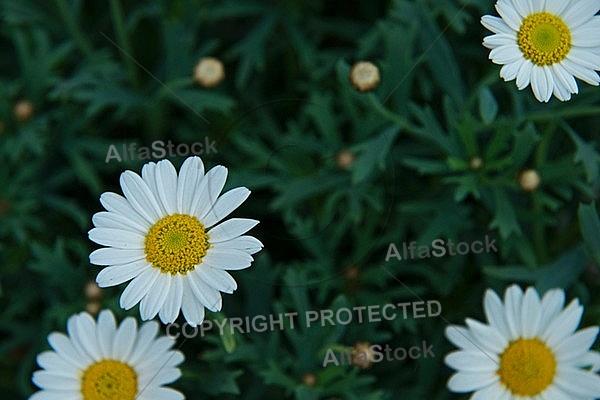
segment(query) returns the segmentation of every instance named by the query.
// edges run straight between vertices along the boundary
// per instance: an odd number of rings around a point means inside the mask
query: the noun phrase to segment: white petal
[[[121,174],[120,181],[120,185],[127,200],[135,210],[151,224],[158,220],[162,215],[161,210],[154,195],[148,186],[140,176],[131,171],[126,171]]]
[[[93,318],[88,314],[84,312],[70,317],[67,322],[67,331],[72,343],[79,353],[83,355],[85,362],[90,364],[102,358],[102,355],[98,347],[96,337],[96,324]]]
[[[156,387],[158,388],[152,387],[154,388],[149,388],[143,391],[138,399],[139,400],[152,400],[156,399],[165,400],[182,400],[186,397],[181,393],[173,389],[169,388],[161,387]]]
[[[193,205],[190,212],[191,213],[198,216],[204,216],[215,204],[223,188],[227,178],[228,170],[222,166],[216,166],[207,172],[207,173],[201,181],[195,194],[194,192]]]
[[[512,3],[514,8],[519,14],[523,19],[533,12],[529,9],[529,5],[527,0],[512,0]]]
[[[207,210],[206,214],[198,217],[207,229],[228,216],[246,200],[250,194],[250,190],[244,187],[238,187],[223,194],[217,201],[211,209]]]
[[[462,326],[450,325],[445,328],[445,335],[451,343],[452,342],[455,346],[465,350],[479,351],[472,334],[469,330]]]
[[[141,381],[139,386],[146,387],[150,382],[151,386],[148,386],[146,390],[164,385],[171,383],[180,378],[182,374],[180,370],[176,368],[163,368],[154,374],[147,377],[152,380],[148,382]],[[145,393],[145,391],[141,393]]]
[[[202,160],[198,157],[189,157],[184,162],[180,170],[180,171],[177,183],[177,208],[180,213],[190,215],[191,213],[193,196],[198,185],[204,174],[204,166]]]
[[[225,249],[233,249],[242,250],[250,254],[254,254],[261,250],[264,246],[259,240],[252,236],[243,235],[228,241],[221,242],[214,244],[214,248]]]
[[[505,64],[512,63],[518,61],[523,60],[523,56],[517,45],[514,43],[510,44],[501,46],[495,48],[490,51],[489,57],[494,63],[499,64]]]
[[[207,264],[215,268],[229,270],[238,270],[248,268],[251,264],[253,260],[253,257],[247,253],[241,250],[229,249],[223,249],[218,247],[214,247],[209,249],[206,255],[202,260],[202,264]]]
[[[128,360],[134,348],[137,335],[137,323],[135,319],[131,317],[126,317],[121,323],[115,335],[113,346],[113,357],[117,360],[124,361]]]
[[[500,377],[488,372],[460,372],[453,375],[448,382],[448,387],[452,392],[465,393],[484,388],[498,381]]]
[[[117,265],[131,263],[145,258],[145,253],[138,249],[127,249],[105,248],[101,248],[94,251],[90,254],[90,263],[101,266],[106,265]]]
[[[157,189],[156,196],[159,200],[166,211],[168,215],[176,214],[177,210],[177,187],[178,181],[177,172],[172,163],[168,160],[162,160],[157,163],[156,182]]]
[[[225,271],[211,267],[207,265],[203,265],[195,269],[203,281],[212,287],[222,292],[229,293],[233,293],[237,288],[237,284],[235,280]]]
[[[180,274],[176,274],[171,277],[171,285],[169,293],[164,303],[159,312],[159,316],[162,322],[166,324],[174,322],[178,316],[182,305],[183,283],[184,276]]]
[[[156,168],[157,164],[153,162],[149,162],[142,167],[142,172],[141,174],[142,178],[150,190],[155,196],[157,200],[157,204],[160,210],[159,215],[163,216],[166,215],[166,211],[158,197],[158,191],[156,181]]]
[[[574,93],[574,94],[578,93],[578,88],[577,83],[573,75],[567,72],[564,67],[560,64],[555,64],[552,66],[554,74],[556,80],[555,85],[561,85],[570,93]],[[563,295],[563,304],[564,302],[564,293]]]
[[[28,400],[82,400],[81,396],[78,393],[71,390],[55,390],[49,391],[43,390],[45,391],[39,391],[33,394]]]
[[[595,398],[600,397],[600,376],[593,373],[572,368],[565,368],[557,373],[554,383],[560,388],[574,396],[577,396]]]
[[[534,66],[532,71],[531,82],[532,89],[535,96],[538,101],[542,102],[546,102],[549,100],[553,86],[550,86],[545,72],[545,68],[537,66]]]
[[[598,327],[589,327],[577,332],[560,343],[553,349],[561,363],[570,363],[579,359],[585,355],[593,344],[598,336]]]
[[[49,390],[68,390],[77,391],[81,388],[81,384],[75,376],[67,377],[54,374],[48,371],[35,371],[32,377],[32,382],[41,388]]]
[[[541,307],[542,314],[540,322],[540,332],[544,332],[547,327],[552,320],[558,316],[564,307],[565,297],[564,291],[561,289],[551,289],[546,292],[542,298],[542,302]]]
[[[102,211],[94,214],[92,218],[93,225],[98,228],[107,228],[118,229],[135,232],[142,235],[147,234],[148,230],[145,221],[143,226],[137,221],[115,212]]]
[[[214,312],[220,310],[222,306],[222,299],[221,295],[218,290],[215,289],[206,284],[200,277],[195,270],[188,273],[187,276],[189,277],[188,282],[191,289],[193,293],[200,302],[209,310]]]
[[[445,358],[445,364],[456,370],[467,372],[494,372],[498,370],[499,366],[497,357],[494,355],[495,360],[491,359],[486,355],[478,350],[477,352],[471,351],[455,351],[448,354]]]
[[[50,370],[56,374],[60,374],[64,376],[74,375],[78,373],[79,369],[73,364],[61,357],[54,351],[47,350],[37,355],[36,360],[40,367],[46,370]]]
[[[100,271],[96,278],[96,281],[101,288],[115,286],[128,281],[136,277],[147,268],[152,268],[152,266],[144,259],[130,263],[111,267],[107,267]]]
[[[73,345],[70,340],[64,333],[54,332],[48,335],[48,341],[50,345],[55,351],[59,356],[69,363],[72,364],[81,369],[85,368],[89,363],[85,360],[88,358],[80,354]]]
[[[110,310],[102,310],[98,317],[96,337],[97,336],[98,347],[103,358],[113,358],[113,349],[114,339],[117,330],[115,317]]]
[[[488,15],[486,15],[481,18],[481,23],[484,27],[493,32],[498,34],[515,35],[516,38],[516,31],[511,28],[500,18]]]
[[[575,64],[577,64],[582,67],[592,70],[600,70],[600,54],[595,54],[587,49],[583,48],[573,47],[567,56],[567,60],[568,59]]]
[[[546,0],[545,9],[548,12],[558,16],[562,15],[562,12],[566,9],[567,9],[570,3],[570,0]]]
[[[523,300],[521,319],[521,336],[526,339],[536,337],[540,333],[539,330],[541,314],[541,301],[537,292],[533,287],[529,287],[526,291]]]
[[[581,47],[595,47],[600,46],[600,17],[595,17],[590,21],[572,31],[572,42],[574,46]]]
[[[183,279],[182,307],[182,313],[188,324],[193,328],[201,324],[204,320],[205,315],[204,306],[197,301],[197,298],[194,294],[190,283],[188,279]]]
[[[251,219],[239,218],[232,218],[214,227],[208,232],[209,240],[210,244],[227,241],[238,237],[244,234],[257,225],[259,221]]]
[[[571,397],[566,393],[555,385],[551,384],[549,387],[544,390],[542,400],[575,400]]]
[[[131,308],[141,301],[143,297],[147,294],[149,289],[154,284],[161,272],[156,268],[148,268],[131,281],[122,294],[120,300],[120,306],[127,310]]]
[[[561,101],[566,101],[570,100],[571,96],[571,94],[567,87],[565,87],[563,83],[557,78],[555,78],[554,83],[553,93],[556,98]]]
[[[163,305],[169,293],[172,279],[171,274],[165,273],[160,273],[140,303],[140,314],[142,319],[145,320],[153,319],[158,313],[160,309]]]
[[[143,231],[147,232],[153,222],[145,219],[135,210],[125,197],[111,192],[101,194],[100,201],[107,211],[116,213],[134,222],[137,226],[141,227]]]
[[[521,311],[523,292],[517,285],[511,285],[505,292],[504,302],[505,306],[505,317],[510,333],[509,340],[514,340],[519,337],[521,330]]]
[[[504,337],[510,337],[510,332],[505,318],[504,307],[500,298],[493,290],[487,288],[484,298],[484,310],[488,323]]]
[[[562,61],[563,67],[570,73],[576,77],[593,86],[597,86],[600,81],[600,77],[597,73],[582,66],[573,62],[568,57]]]
[[[531,76],[534,65],[530,60],[525,60],[521,65],[517,74],[516,84],[518,89],[521,90],[525,88],[530,84]]]
[[[575,331],[580,322],[583,311],[583,307],[579,305],[578,299],[575,299],[550,323],[545,332],[541,336],[543,340],[545,340],[548,346],[553,347],[561,342]]]
[[[503,0],[499,0],[496,4],[496,9],[506,24],[511,28],[516,31],[518,31],[522,22],[522,19],[509,1]]]
[[[153,369],[155,372],[162,367],[173,354],[168,351],[174,346],[175,342],[174,340],[166,336],[160,336],[152,342],[151,346],[146,353],[136,364],[136,368],[143,370]]]
[[[127,361],[131,365],[137,365],[142,358],[144,358],[149,351],[158,332],[159,326],[156,321],[148,321],[150,322],[143,323],[140,328],[137,335],[135,344],[130,356]]]
[[[507,394],[507,392],[500,383],[495,383],[490,385],[475,392],[470,398],[470,400],[492,400],[511,399]]]
[[[145,245],[145,237],[141,234],[118,229],[104,228],[94,228],[88,232],[89,239],[100,245],[113,247],[123,249],[144,249]]]
[[[484,36],[483,45],[486,47],[492,49],[496,47],[508,45],[514,45],[516,42],[516,35],[513,33],[509,34],[497,34],[485,37]]]
[[[580,0],[571,6],[565,9],[561,16],[564,22],[568,25],[572,32],[576,27],[580,26],[594,18],[595,13],[598,11],[598,0]]]
[[[501,77],[506,81],[510,81],[515,79],[516,78],[520,68],[524,61],[520,59],[520,60],[510,63],[507,64],[502,67],[500,71],[500,77]]]
[[[591,368],[591,372],[596,372],[600,371],[600,353],[595,351],[589,351],[578,360],[575,365],[576,367]]]
[[[468,318],[467,317],[466,322],[473,335],[476,342],[484,353],[491,357],[495,353],[501,353],[508,345],[508,340],[493,328],[478,321]]]

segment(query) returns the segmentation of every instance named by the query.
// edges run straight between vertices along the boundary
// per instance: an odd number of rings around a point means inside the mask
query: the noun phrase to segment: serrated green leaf
[[[514,233],[522,234],[521,229],[517,220],[513,206],[503,189],[499,188],[494,188],[495,199],[494,203],[495,209],[494,217],[490,224],[490,229],[494,229],[498,228],[503,239],[506,239]]]

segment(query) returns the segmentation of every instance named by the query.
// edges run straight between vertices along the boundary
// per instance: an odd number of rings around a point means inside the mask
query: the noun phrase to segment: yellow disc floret
[[[196,217],[182,214],[174,214],[158,220],[150,229],[146,237],[145,246],[146,260],[151,263],[153,267],[159,268],[161,272],[175,274],[179,273],[184,274],[192,270],[201,263],[202,259],[207,253],[209,246],[209,239],[204,226]]]
[[[497,373],[500,377],[501,382],[511,391],[513,395],[526,396],[536,396],[543,392],[553,381],[556,371],[557,364],[554,354],[544,343],[537,339],[520,339],[511,342],[500,358],[500,367]]]
[[[571,33],[568,27],[563,20],[552,14],[545,12],[541,12],[530,15],[524,19],[517,34],[517,42],[519,47],[525,58],[539,66],[551,65],[562,61],[568,54],[571,48]]]
[[[91,365],[83,374],[81,389],[83,400],[134,400],[137,394],[137,374],[130,366],[122,362],[113,360],[102,360]]]

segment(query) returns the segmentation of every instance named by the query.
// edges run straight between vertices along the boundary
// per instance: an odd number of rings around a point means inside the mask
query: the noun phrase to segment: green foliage
[[[2,0],[0,103],[0,392],[10,399],[26,399],[35,389],[30,379],[37,354],[49,348],[45,337],[52,331],[65,331],[67,317],[92,305],[83,290],[99,271],[87,258],[96,246],[87,239],[93,213],[102,210],[98,198],[105,191],[120,192],[117,181],[123,169],[140,172],[143,160],[105,161],[109,147],[132,143],[147,147],[157,140],[189,144],[210,137],[219,152],[202,157],[208,168],[221,163],[229,169],[228,187],[245,186],[254,192],[236,214],[262,221],[253,232],[265,245],[250,269],[232,273],[240,285],[234,295],[224,295],[222,313],[207,315],[211,319],[298,312],[295,329],[218,335],[218,329],[177,343],[186,355],[182,378],[172,385],[191,399],[437,399],[467,398],[451,394],[445,387],[451,372],[442,359],[452,348],[443,335],[447,322],[462,324],[466,317],[483,319],[482,296],[488,286],[501,293],[508,284],[534,285],[541,291],[560,286],[586,306],[583,325],[600,324],[600,225],[597,202],[600,186],[600,104],[600,90],[580,84],[580,93],[571,102],[539,104],[530,93],[503,82],[480,42],[485,32],[478,22],[481,14],[492,13],[492,1],[434,0],[398,0],[388,1],[250,0],[110,2]],[[304,312],[415,301],[438,300],[444,309],[441,317],[305,327]],[[425,340],[434,346],[435,358],[377,363],[365,371],[353,366],[322,365],[326,349],[351,347],[359,341],[405,348]],[[488,235],[496,240],[498,252],[384,262],[388,244],[416,241],[423,244],[439,238],[470,242]],[[227,77],[217,88],[202,88],[193,81],[193,66],[204,55],[223,60]],[[348,78],[352,63],[369,59],[381,69],[381,83],[371,94],[355,91]],[[123,286],[105,289],[99,305],[113,310],[119,318],[139,315],[137,307],[126,312],[118,306]],[[535,169],[541,177],[541,187],[529,194],[520,189],[518,176],[524,169]],[[23,99],[34,105],[33,117],[20,122],[12,108]],[[354,162],[344,167],[337,157],[343,150],[353,154]],[[306,384],[307,373],[315,376],[315,384]],[[170,157],[179,168],[183,157]]]

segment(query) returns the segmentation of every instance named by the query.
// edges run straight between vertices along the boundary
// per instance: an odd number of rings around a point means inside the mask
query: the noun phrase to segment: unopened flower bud
[[[352,364],[362,369],[367,369],[372,365],[373,353],[370,347],[370,344],[366,342],[359,342],[355,344],[355,345],[352,351]]]
[[[378,67],[372,63],[367,61],[362,61],[354,64],[350,72],[350,81],[357,90],[364,92],[374,90],[378,85],[380,81],[380,75]]]
[[[225,78],[225,70],[222,62],[216,58],[212,57],[204,57],[198,61],[194,69],[194,80],[200,85],[206,88],[211,88],[216,86]]]
[[[540,176],[536,170],[530,169],[531,170],[526,170],[521,173],[519,177],[519,184],[522,190],[526,192],[534,192],[540,186],[541,180]]]
[[[16,119],[21,122],[24,122],[30,119],[33,115],[35,110],[33,105],[30,101],[26,100],[21,100],[16,103],[13,110]]]
[[[336,162],[337,166],[341,169],[346,170],[352,166],[355,160],[355,158],[354,154],[346,150],[340,150],[336,155]]]

